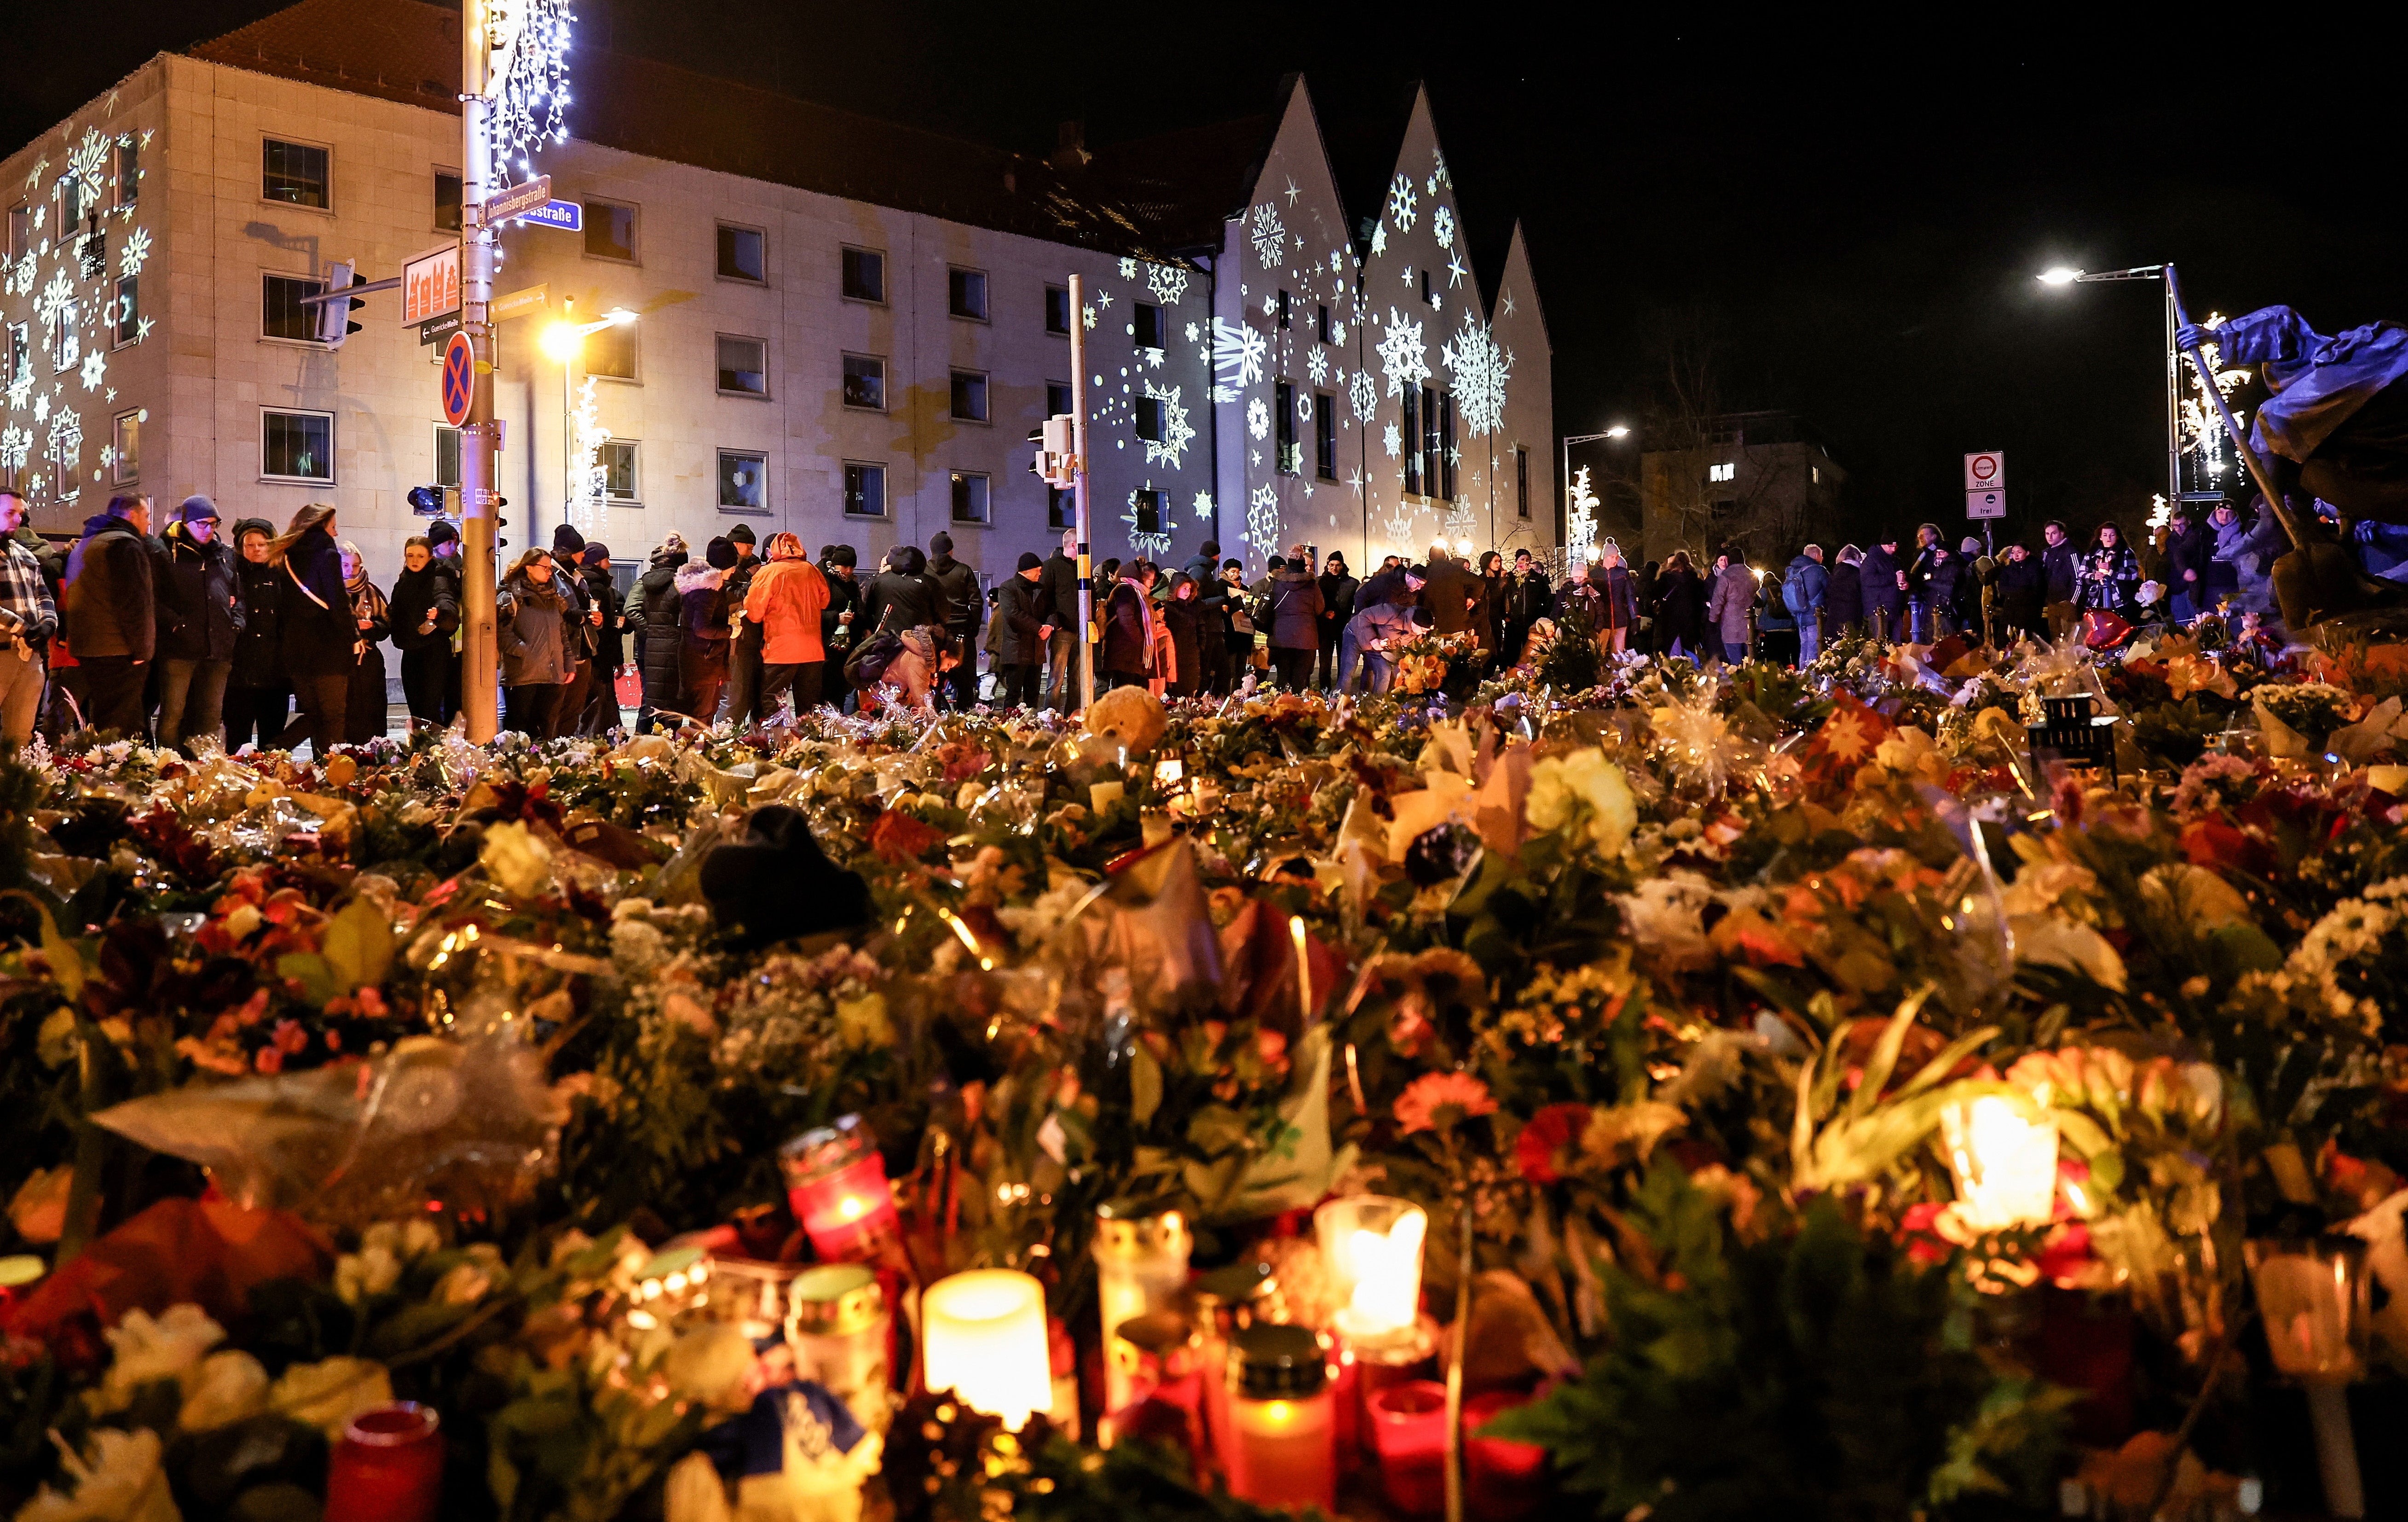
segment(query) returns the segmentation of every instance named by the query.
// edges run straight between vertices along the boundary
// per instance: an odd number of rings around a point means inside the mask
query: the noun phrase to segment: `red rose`
[[[1556,1182],[1562,1175],[1557,1156],[1567,1147],[1576,1147],[1591,1118],[1591,1106],[1569,1102],[1547,1105],[1537,1112],[1521,1132],[1516,1143],[1516,1162],[1522,1175],[1531,1183],[1542,1185]]]

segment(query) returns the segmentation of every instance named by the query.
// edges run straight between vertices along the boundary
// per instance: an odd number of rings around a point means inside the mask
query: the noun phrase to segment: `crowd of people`
[[[737,526],[695,555],[671,533],[622,597],[609,549],[566,524],[499,576],[497,634],[503,728],[542,738],[636,725],[765,722],[787,704],[851,709],[1076,706],[1081,659],[1094,661],[1096,689],[1142,684],[1168,697],[1224,694],[1251,683],[1385,692],[1403,647],[1423,633],[1457,637],[1465,668],[1492,669],[1528,658],[1532,639],[1581,627],[1607,653],[1808,663],[1842,630],[1928,644],[1956,632],[1989,641],[2068,635],[2094,612],[2137,625],[2232,606],[2263,613],[2282,529],[2266,514],[2245,521],[2227,503],[2200,519],[2181,510],[2143,552],[2109,523],[2078,545],[2060,522],[2045,524],[2039,546],[1950,539],[1936,524],[1827,552],[1810,543],[1780,568],[1755,569],[1733,549],[1699,565],[1682,550],[1634,569],[1612,541],[1559,582],[1529,550],[1461,558],[1440,543],[1418,562],[1391,554],[1358,577],[1342,554],[1295,544],[1254,577],[1211,540],[1180,567],[1107,559],[1095,568],[1091,635],[1081,634],[1075,533],[985,588],[945,533],[893,550],[865,577],[855,549]],[[448,726],[461,709],[462,543],[445,520],[408,540],[390,592],[378,588],[329,506],[305,506],[281,531],[263,518],[223,523],[211,498],[196,495],[157,522],[148,496],[119,495],[65,547],[28,528],[22,497],[0,490],[0,731],[10,743],[89,727],[189,748],[206,737],[229,750],[356,743],[388,732],[386,645],[392,646],[411,724]]]

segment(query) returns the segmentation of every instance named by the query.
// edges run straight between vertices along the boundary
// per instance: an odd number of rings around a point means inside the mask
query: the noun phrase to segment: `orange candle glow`
[[[930,1391],[951,1390],[969,1408],[1001,1418],[1007,1427],[1017,1431],[1034,1412],[1048,1410],[1053,1402],[1052,1369],[1043,1288],[1036,1278],[1010,1270],[980,1270],[955,1274],[928,1287],[923,1298],[924,1381]]]

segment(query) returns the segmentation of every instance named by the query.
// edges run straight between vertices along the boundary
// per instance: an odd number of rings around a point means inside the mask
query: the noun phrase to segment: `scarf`
[[[364,567],[358,575],[345,582],[354,624],[361,618],[381,621],[387,616],[388,599],[367,578]]]

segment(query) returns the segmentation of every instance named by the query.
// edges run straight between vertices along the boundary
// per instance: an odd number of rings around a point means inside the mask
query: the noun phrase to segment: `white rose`
[[[402,1271],[402,1264],[397,1256],[384,1245],[366,1246],[361,1253],[342,1256],[337,1263],[335,1284],[338,1296],[348,1304],[358,1305],[368,1298],[389,1292],[397,1282]]]
[[[473,1262],[458,1264],[444,1274],[435,1286],[433,1297],[439,1304],[469,1304],[480,1299],[491,1288],[492,1279],[484,1267]]]
[[[105,1332],[116,1355],[103,1386],[108,1394],[129,1399],[137,1387],[156,1380],[182,1377],[199,1365],[205,1355],[225,1337],[223,1329],[194,1304],[173,1305],[156,1320],[141,1310],[129,1311],[119,1326]]]
[[[345,1425],[358,1413],[393,1400],[389,1373],[383,1366],[371,1360],[339,1357],[307,1365],[294,1365],[272,1385],[269,1400],[275,1410],[298,1421],[320,1428],[331,1441],[338,1441]]]
[[[85,1453],[67,1466],[79,1481],[71,1498],[47,1486],[16,1515],[17,1522],[178,1522],[180,1516],[161,1465],[163,1444],[159,1435],[148,1429],[97,1429],[91,1434]]]
[[[210,1354],[202,1363],[187,1386],[188,1392],[177,1421],[184,1431],[204,1431],[241,1420],[265,1411],[270,1383],[263,1366],[249,1353],[236,1350]]]
[[[487,826],[479,861],[507,891],[519,897],[531,897],[552,885],[552,854],[547,844],[518,822],[505,822]]]

